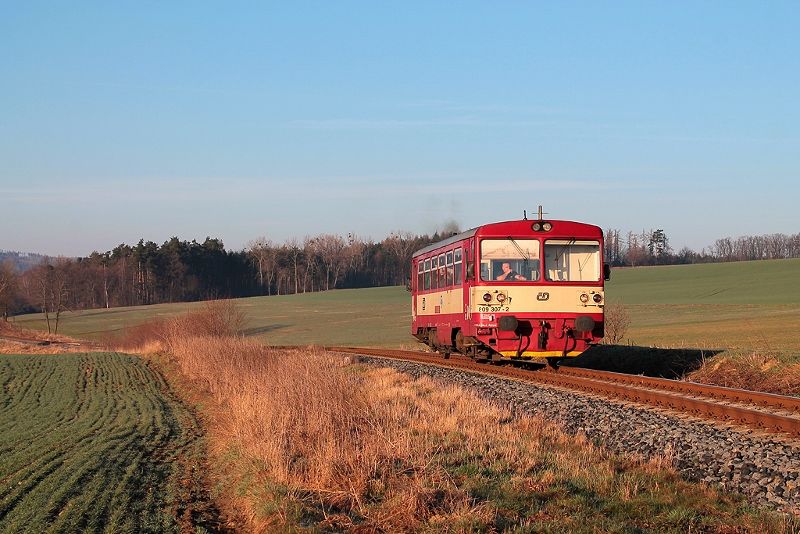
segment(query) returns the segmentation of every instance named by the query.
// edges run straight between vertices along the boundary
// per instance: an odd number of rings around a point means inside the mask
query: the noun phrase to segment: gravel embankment
[[[562,425],[565,431],[572,434],[582,432],[590,439],[617,453],[637,453],[645,457],[660,455],[671,450],[675,459],[675,466],[686,479],[716,484],[729,491],[737,491],[745,495],[753,504],[787,512],[800,513],[800,445],[793,446],[762,435],[744,433],[699,422],[585,395],[523,383],[518,381],[396,360],[362,356],[360,361],[396,369],[415,377],[424,376],[453,383],[476,390],[481,396],[520,412],[543,416]]]

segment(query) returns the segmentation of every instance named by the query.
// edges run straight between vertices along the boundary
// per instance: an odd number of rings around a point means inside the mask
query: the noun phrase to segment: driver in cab
[[[501,267],[503,272],[495,279],[499,281],[524,280],[527,280],[527,278],[521,275],[512,269],[509,262],[504,262]]]

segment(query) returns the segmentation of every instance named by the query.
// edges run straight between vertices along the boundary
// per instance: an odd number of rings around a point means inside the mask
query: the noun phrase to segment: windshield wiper
[[[576,237],[571,237],[567,244],[561,246],[561,248],[558,253],[555,257],[555,261],[558,262],[568,250],[568,248],[576,242]]]
[[[524,250],[517,242],[513,237],[507,235],[507,238],[514,246],[521,255],[524,261],[524,265],[527,265],[531,259]]]

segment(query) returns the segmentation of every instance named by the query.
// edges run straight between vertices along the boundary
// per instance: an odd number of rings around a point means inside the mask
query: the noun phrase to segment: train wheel
[[[546,358],[549,367],[550,367],[554,369],[558,369],[561,358],[555,357],[550,357]]]
[[[454,337],[454,346],[457,351],[462,354],[466,354],[467,352],[466,347],[464,341],[464,337],[463,332],[459,329],[456,333]]]

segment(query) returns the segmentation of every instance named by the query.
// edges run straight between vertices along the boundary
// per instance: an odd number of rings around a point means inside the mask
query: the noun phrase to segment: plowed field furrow
[[[179,453],[186,453],[190,440],[180,422],[191,420],[184,407],[164,395],[166,388],[162,377],[146,366],[139,358],[125,354],[0,355],[0,383],[2,387],[0,428],[0,532],[163,532],[178,531],[177,519],[167,514],[175,491],[170,487],[179,480],[170,461]]]

